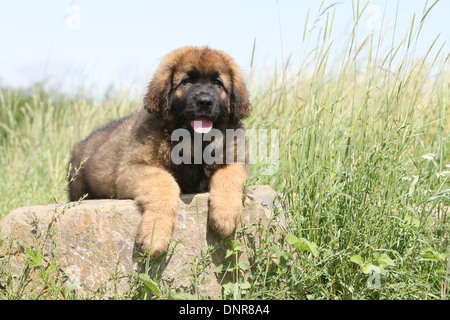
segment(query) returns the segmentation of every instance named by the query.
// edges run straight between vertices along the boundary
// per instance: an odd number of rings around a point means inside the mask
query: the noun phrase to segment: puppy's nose
[[[198,97],[197,102],[197,106],[204,109],[211,107],[213,103],[213,98],[207,95],[202,95]]]

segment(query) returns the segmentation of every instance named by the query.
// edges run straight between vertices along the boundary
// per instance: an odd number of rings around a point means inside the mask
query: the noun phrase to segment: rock
[[[108,281],[112,275],[116,275],[114,287],[117,292],[123,292],[130,288],[130,279],[139,272],[146,272],[144,260],[134,241],[136,232],[141,216],[141,208],[131,200],[86,200],[79,203],[72,203],[26,207],[20,208],[13,211],[0,221],[1,239],[12,238],[14,242],[26,248],[39,246],[42,250],[46,261],[56,261],[68,277],[66,284],[80,294],[94,292],[100,289],[109,290]],[[230,241],[220,239],[208,226],[207,222],[209,193],[181,195],[171,247],[168,254],[156,262],[151,262],[150,275],[158,277],[159,281],[169,284],[173,290],[185,291],[194,288],[197,294],[213,298],[219,298],[222,285],[231,279],[225,275],[214,272],[223,263]],[[248,187],[241,219],[241,224],[235,236],[235,241],[249,245],[256,240],[254,226],[258,225],[267,227],[273,220],[273,210],[275,206],[276,193],[268,186]],[[11,258],[12,272],[20,272],[25,256],[24,250],[19,250]],[[248,262],[248,256],[244,253],[239,258]],[[279,219],[278,225],[283,225],[285,220]]]

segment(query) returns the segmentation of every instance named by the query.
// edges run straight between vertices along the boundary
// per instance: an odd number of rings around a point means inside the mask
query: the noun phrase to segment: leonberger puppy
[[[225,159],[230,144],[236,154],[236,136],[233,143],[226,143],[226,130],[244,129],[241,120],[248,116],[251,109],[246,88],[239,68],[231,57],[224,52],[206,47],[182,47],[165,56],[148,87],[143,103],[143,109],[96,130],[73,148],[69,169],[69,201],[77,201],[83,196],[87,199],[103,198],[134,199],[143,209],[142,219],[137,231],[136,242],[145,250],[149,249],[152,259],[167,251],[174,227],[174,218],[177,211],[180,192],[185,193],[210,192],[208,224],[223,238],[233,233],[238,223],[242,206],[243,186],[249,174],[248,161],[237,161],[236,155],[233,162]],[[223,159],[212,163],[203,161],[173,161],[172,149],[181,142],[174,140],[172,136],[175,130],[182,129],[191,137],[189,149],[195,152],[194,142],[213,129],[222,134],[203,142],[201,138],[200,153],[212,142],[217,148],[214,157]],[[190,154],[189,158],[194,159],[195,154]]]

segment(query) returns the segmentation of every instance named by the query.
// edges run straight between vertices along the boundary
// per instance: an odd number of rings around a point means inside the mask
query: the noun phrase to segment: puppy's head
[[[184,47],[169,53],[163,60],[152,81],[149,86],[148,91],[144,99],[144,108],[148,111],[156,114],[164,120],[175,121],[178,127],[184,127],[200,133],[206,133],[213,127],[223,122],[228,122],[234,124],[247,117],[251,109],[246,88],[239,69],[232,58],[224,52],[206,47]]]

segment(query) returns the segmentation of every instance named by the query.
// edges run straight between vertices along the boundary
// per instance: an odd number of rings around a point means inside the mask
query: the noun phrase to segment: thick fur
[[[249,173],[249,166],[245,163],[237,163],[225,164],[225,151],[223,164],[185,164],[175,165],[171,159],[171,150],[177,142],[171,141],[171,133],[178,128],[186,128],[193,134],[190,121],[199,116],[207,116],[213,121],[213,127],[220,130],[225,138],[225,130],[242,128],[241,120],[248,116],[251,108],[248,99],[247,91],[239,70],[232,58],[223,52],[205,47],[184,47],[169,53],[163,60],[148,88],[144,101],[144,108],[124,118],[114,121],[90,134],[87,138],[76,145],[72,152],[69,191],[69,199],[74,202],[87,193],[87,199],[102,198],[133,199],[143,208],[142,220],[138,230],[136,241],[144,249],[151,249],[151,257],[157,257],[167,251],[174,226],[174,217],[178,207],[179,193],[210,192],[209,225],[222,237],[230,236],[236,228],[242,207],[242,195],[244,183]],[[86,158],[88,158],[80,170],[76,170]],[[226,144],[225,140],[213,142]]]

